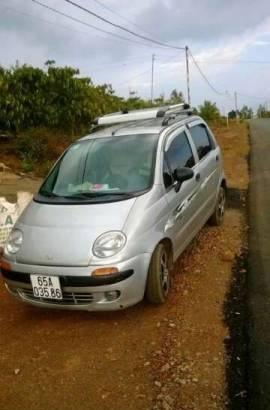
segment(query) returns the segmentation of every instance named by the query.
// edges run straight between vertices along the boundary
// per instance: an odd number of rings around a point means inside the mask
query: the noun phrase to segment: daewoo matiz
[[[166,300],[170,287],[170,270],[175,261],[207,221],[217,225],[221,224],[224,217],[226,185],[223,169],[221,151],[211,131],[201,118],[193,115],[187,106],[179,105],[151,109],[111,114],[97,119],[95,129],[87,136],[72,144],[56,163],[32,201],[17,221],[5,247],[1,270],[8,290],[14,296],[33,305],[45,307],[79,309],[93,311],[121,309],[137,303],[145,297],[148,301],[159,304]]]

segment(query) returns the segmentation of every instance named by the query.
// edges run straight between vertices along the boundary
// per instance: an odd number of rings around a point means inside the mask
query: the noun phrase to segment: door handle
[[[200,181],[201,176],[200,173],[198,173],[195,175],[195,179],[197,182]]]
[[[219,160],[219,155],[216,155],[216,162],[220,161]]]

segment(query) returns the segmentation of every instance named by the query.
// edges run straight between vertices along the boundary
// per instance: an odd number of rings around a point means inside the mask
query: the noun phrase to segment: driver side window
[[[185,132],[183,131],[172,140],[168,150],[164,155],[163,173],[164,183],[166,188],[170,187],[174,181],[174,177],[176,169],[185,167],[192,168],[195,164],[195,160],[187,137]]]

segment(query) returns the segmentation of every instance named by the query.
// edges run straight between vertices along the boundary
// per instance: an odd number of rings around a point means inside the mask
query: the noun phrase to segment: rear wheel
[[[157,247],[153,254],[149,270],[146,289],[146,298],[150,303],[159,304],[164,303],[168,295],[170,284],[169,268],[170,264],[170,253],[167,247],[162,243],[157,246]]]
[[[210,224],[215,226],[219,226],[223,223],[225,211],[226,197],[225,189],[221,186],[219,190],[218,196],[214,212],[212,216],[211,216],[209,220]]]

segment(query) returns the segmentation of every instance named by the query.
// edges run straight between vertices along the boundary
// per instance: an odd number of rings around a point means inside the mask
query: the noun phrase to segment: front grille
[[[60,305],[87,305],[93,302],[94,301],[94,297],[92,293],[80,292],[63,292],[63,299],[59,300],[55,299],[52,299],[38,298],[34,296],[32,289],[17,289],[17,293],[22,297],[28,300],[36,301],[40,301],[44,303]]]

